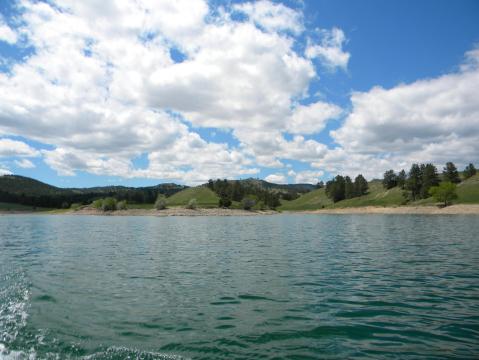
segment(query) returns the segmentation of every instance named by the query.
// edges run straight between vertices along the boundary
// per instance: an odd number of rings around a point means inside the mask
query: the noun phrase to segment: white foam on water
[[[33,349],[29,352],[10,350],[6,344],[10,343],[16,340],[20,332],[27,324],[30,293],[23,275],[15,272],[4,272],[6,273],[1,280],[3,287],[0,291],[0,360],[23,360],[25,359],[32,360],[36,359],[36,355]]]

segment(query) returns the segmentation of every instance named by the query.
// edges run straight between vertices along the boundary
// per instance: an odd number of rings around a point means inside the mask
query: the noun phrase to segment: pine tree
[[[456,184],[461,182],[456,166],[451,162],[447,162],[446,165],[443,170],[444,181],[448,181]]]
[[[355,192],[356,196],[359,196],[366,195],[368,191],[368,184],[365,178],[360,174],[355,178],[354,183]]]
[[[402,189],[404,189],[406,183],[407,177],[407,175],[404,169],[403,169],[398,173],[397,178],[397,185]]]
[[[464,171],[464,175],[465,179],[467,179],[473,176],[477,173],[477,171],[473,164],[471,163],[468,165],[467,165]]]
[[[356,196],[354,185],[350,177],[348,176],[346,176],[344,180],[345,180],[345,199],[350,199]]]
[[[383,181],[383,185],[386,189],[390,189],[396,187],[397,185],[397,177],[393,170],[392,169],[387,171],[384,174]]]
[[[407,181],[406,182],[406,189],[410,191],[411,193],[412,199],[415,200],[420,197],[420,194],[422,186],[422,172],[420,166],[417,164],[413,164],[409,172]]]
[[[425,198],[429,197],[429,191],[431,187],[436,186],[440,183],[439,176],[438,177],[437,169],[434,165],[429,163],[425,165],[421,165],[422,176],[422,180],[421,193],[420,191],[421,198]]]

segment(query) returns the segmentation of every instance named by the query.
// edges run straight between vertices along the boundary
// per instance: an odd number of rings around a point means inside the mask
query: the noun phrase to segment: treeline
[[[448,182],[456,185],[462,181],[456,166],[451,162],[447,162],[440,176],[437,169],[432,163],[424,164],[413,164],[408,173],[403,170],[396,174],[393,169],[386,171],[382,180],[383,186],[387,189],[398,187],[405,190],[404,195],[409,200],[415,200],[428,198],[431,194],[430,189],[437,186],[442,182]],[[464,179],[474,176],[477,172],[472,162],[464,169],[463,173]]]
[[[280,197],[279,193],[265,189],[246,183],[244,184],[236,180],[229,181],[225,179],[218,179],[215,181],[211,179],[207,182],[207,187],[216,193],[219,198],[219,202],[218,206],[227,208],[231,206],[233,201],[238,202],[245,202],[247,207],[251,207],[251,201],[257,201],[259,205],[263,205],[271,209],[274,209],[280,205]]]
[[[159,194],[172,195],[167,191],[160,189],[156,190],[152,189],[146,190],[128,190],[105,192],[81,193],[65,193],[42,195],[30,195],[23,193],[11,193],[6,191],[0,190],[0,202],[16,203],[35,207],[54,208],[68,208],[71,204],[76,203],[86,205],[99,198],[109,197],[114,198],[118,201],[126,201],[129,203],[154,203],[158,195]]]
[[[368,190],[368,184],[365,178],[360,174],[354,179],[354,183],[349,176],[345,176],[337,175],[334,179],[327,182],[325,189],[326,194],[333,202],[337,202],[343,200],[361,196],[367,194]],[[323,185],[318,183],[318,189]]]

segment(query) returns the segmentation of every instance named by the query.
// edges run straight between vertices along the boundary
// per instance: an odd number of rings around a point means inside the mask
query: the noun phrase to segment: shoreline
[[[456,205],[451,205],[446,207],[430,206],[409,206],[387,207],[372,206],[343,208],[334,208],[313,210],[295,211],[290,213],[317,214],[376,214],[422,215],[479,215],[479,204],[458,204]]]
[[[372,206],[343,208],[332,208],[312,210],[286,210],[282,211],[266,210],[262,211],[258,210],[250,211],[239,209],[207,208],[190,209],[182,208],[168,208],[163,210],[147,209],[130,209],[104,212],[100,210],[90,208],[86,208],[77,210],[41,211],[0,211],[0,215],[29,215],[33,214],[56,215],[63,215],[112,216],[154,216],[158,217],[177,216],[251,216],[283,214],[304,214],[329,215],[334,214],[341,215],[382,214],[415,215],[479,215],[479,204],[459,204],[441,208],[436,206],[409,206],[387,207]]]

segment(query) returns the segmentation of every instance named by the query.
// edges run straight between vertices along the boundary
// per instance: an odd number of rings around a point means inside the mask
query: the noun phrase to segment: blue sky
[[[240,178],[257,177],[277,182],[315,182],[339,173],[377,178],[384,170],[407,168],[412,162],[432,162],[439,166],[452,159],[460,167],[479,158],[479,102],[472,94],[479,93],[479,26],[477,1],[268,1],[248,2],[196,1],[131,3],[121,8],[112,1],[98,6],[72,1],[32,1],[0,1],[0,173],[20,174],[65,187],[119,184],[138,186],[167,182],[197,184],[216,177]]]

